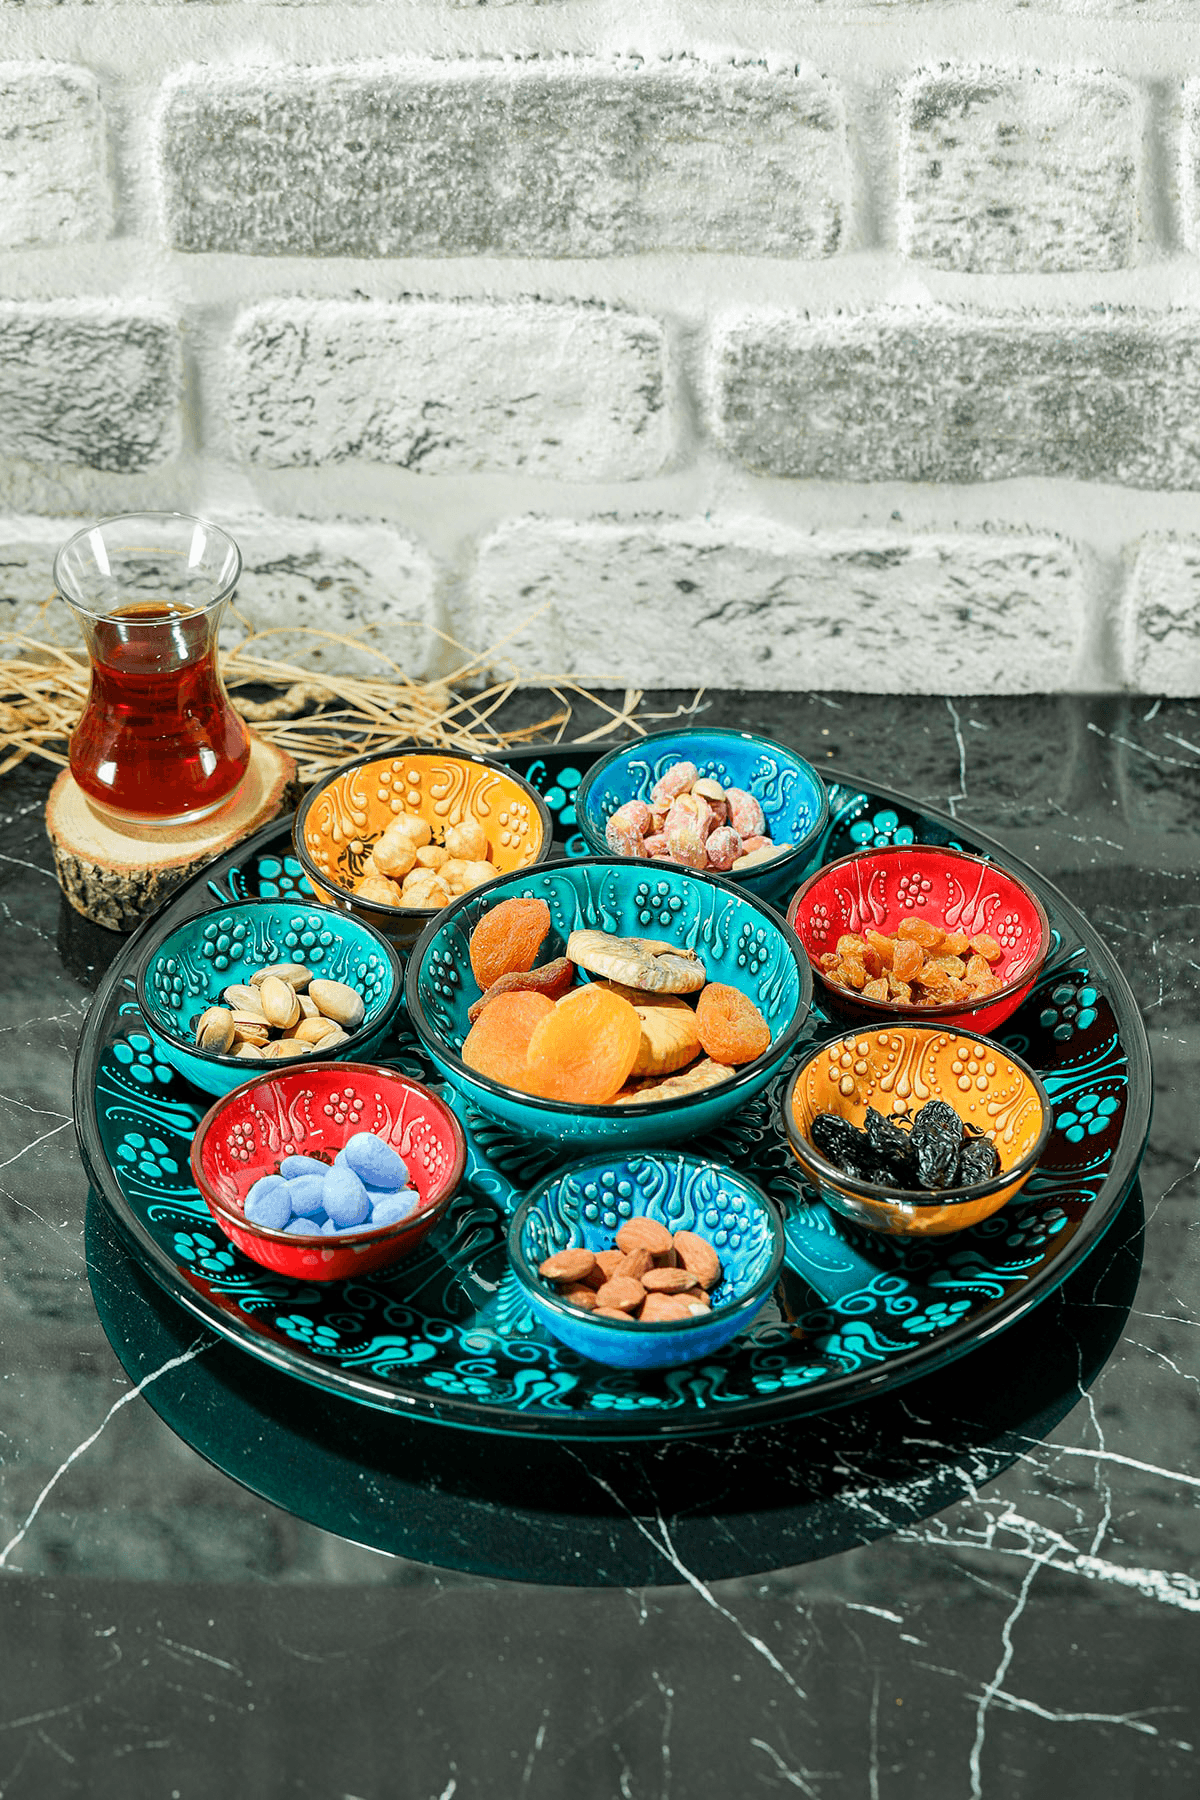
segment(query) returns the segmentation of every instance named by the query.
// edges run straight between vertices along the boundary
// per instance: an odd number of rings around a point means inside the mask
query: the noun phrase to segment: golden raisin
[[[550,931],[551,920],[548,906],[540,899],[521,897],[501,901],[480,919],[471,935],[469,951],[472,970],[480,989],[485,990],[506,973],[530,971],[542,944]]]
[[[696,1010],[696,1023],[703,1050],[713,1060],[727,1064],[737,1065],[751,1061],[771,1047],[771,1031],[759,1009],[738,989],[720,983],[711,983],[701,991]]]

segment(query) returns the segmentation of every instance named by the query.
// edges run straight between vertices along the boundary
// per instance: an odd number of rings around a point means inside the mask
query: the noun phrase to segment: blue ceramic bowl
[[[589,1161],[547,1177],[524,1198],[510,1222],[508,1241],[510,1259],[537,1319],[558,1341],[589,1359],[630,1370],[679,1366],[715,1352],[751,1323],[771,1293],[783,1259],[785,1245],[782,1224],[773,1203],[757,1187],[726,1165],[682,1153],[634,1151]],[[722,1261],[721,1280],[711,1293],[712,1311],[685,1320],[648,1323],[597,1318],[565,1301],[536,1271],[545,1258],[565,1248],[611,1249],[618,1226],[633,1215],[646,1215],[674,1231],[687,1229],[710,1240]]]
[[[813,976],[797,937],[771,907],[727,880],[671,864],[611,858],[586,858],[548,863],[492,882],[446,907],[423,932],[408,962],[405,997],[410,1021],[440,1072],[480,1111],[522,1133],[592,1149],[671,1143],[713,1129],[764,1088],[791,1052],[810,1008]],[[703,959],[710,980],[737,987],[758,1006],[773,1033],[770,1048],[719,1085],[677,1099],[638,1105],[574,1106],[525,1094],[466,1067],[459,1054],[469,1028],[468,1009],[479,996],[469,961],[469,940],[478,920],[501,900],[521,896],[541,897],[549,906],[553,926],[538,960],[550,961],[564,953],[567,936],[577,927],[653,937],[694,949]]]
[[[323,1060],[372,1061],[403,998],[400,959],[384,937],[364,922],[341,912],[293,899],[233,902],[193,917],[164,932],[152,932],[139,961],[136,979],[137,1001],[163,1057],[199,1089],[222,1096],[272,1065],[198,1049],[193,1039],[194,1022],[207,1007],[219,1002],[224,987],[247,979],[247,972],[271,963],[302,961],[319,977],[341,981],[358,989],[366,1004],[364,1021],[335,1051],[323,1053]]]
[[[575,804],[581,831],[592,849],[601,854],[610,854],[605,834],[608,819],[618,807],[635,798],[648,802],[652,787],[669,766],[684,759],[695,763],[702,775],[753,794],[763,807],[768,835],[777,843],[790,842],[794,848],[766,864],[730,878],[747,891],[771,901],[781,898],[818,862],[820,842],[830,814],[825,786],[815,769],[791,750],[759,735],[714,727],[674,730],[649,735],[615,749],[588,769],[576,795]]]

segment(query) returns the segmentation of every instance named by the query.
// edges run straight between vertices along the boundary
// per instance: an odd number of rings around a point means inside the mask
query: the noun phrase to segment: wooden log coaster
[[[52,845],[59,883],[70,905],[85,918],[115,931],[129,932],[197,871],[297,802],[301,791],[294,759],[251,732],[251,757],[244,784],[226,806],[195,824],[161,828],[118,823],[93,807],[66,769],[57,777],[46,805],[46,829]]]

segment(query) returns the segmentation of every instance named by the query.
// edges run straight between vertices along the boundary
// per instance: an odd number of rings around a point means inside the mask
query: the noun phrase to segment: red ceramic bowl
[[[386,1067],[346,1062],[302,1062],[260,1075],[221,1098],[204,1116],[192,1141],[191,1173],[218,1227],[246,1255],[268,1269],[299,1280],[332,1281],[373,1272],[410,1254],[443,1214],[460,1182],[467,1157],[464,1133],[455,1116],[432,1091]],[[331,1160],[353,1134],[371,1130],[403,1155],[422,1201],[416,1212],[402,1222],[350,1236],[300,1236],[262,1227],[246,1219],[243,1209],[246,1193],[261,1176],[276,1173],[283,1157],[298,1153]]]
[[[908,845],[862,850],[822,867],[799,888],[789,906],[786,917],[808,954],[817,991],[833,1015],[862,1024],[903,1017],[987,1033],[997,1028],[1017,1008],[1037,977],[1052,944],[1049,923],[1042,904],[1027,886],[994,862],[944,846]],[[828,981],[819,966],[820,955],[834,949],[842,933],[863,934],[868,927],[891,937],[904,919],[918,916],[969,936],[984,932],[1001,944],[1002,956],[991,967],[1003,984],[1000,990],[970,1004],[958,1000],[941,1006],[870,1000]]]

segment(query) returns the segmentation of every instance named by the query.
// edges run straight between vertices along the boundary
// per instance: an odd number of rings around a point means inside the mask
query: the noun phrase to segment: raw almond
[[[595,1292],[598,1307],[613,1308],[623,1312],[635,1311],[646,1298],[645,1290],[640,1282],[621,1276],[614,1276]]]
[[[620,1252],[620,1258],[612,1272],[612,1276],[621,1276],[643,1281],[646,1274],[653,1267],[653,1260],[649,1251],[641,1247],[633,1250]]]
[[[674,1234],[673,1243],[684,1269],[692,1273],[701,1287],[707,1290],[717,1285],[721,1274],[720,1260],[713,1246],[704,1238],[693,1232],[682,1230]]]
[[[645,1323],[685,1319],[692,1316],[692,1309],[683,1296],[661,1293],[648,1293],[640,1315],[640,1320]]]
[[[698,1286],[697,1277],[684,1267],[655,1267],[647,1270],[641,1279],[648,1293],[658,1292],[668,1294],[680,1293]]]
[[[637,1216],[624,1222],[616,1233],[616,1243],[619,1249],[627,1253],[637,1249],[645,1249],[652,1256],[671,1249],[673,1241],[671,1232],[661,1223],[643,1216]]]
[[[551,1255],[539,1265],[539,1273],[548,1280],[570,1284],[586,1282],[595,1267],[595,1258],[592,1252],[584,1247],[565,1249]]]
[[[563,1298],[584,1311],[593,1311],[597,1309],[597,1293],[591,1286],[581,1283],[561,1287],[560,1291]]]

